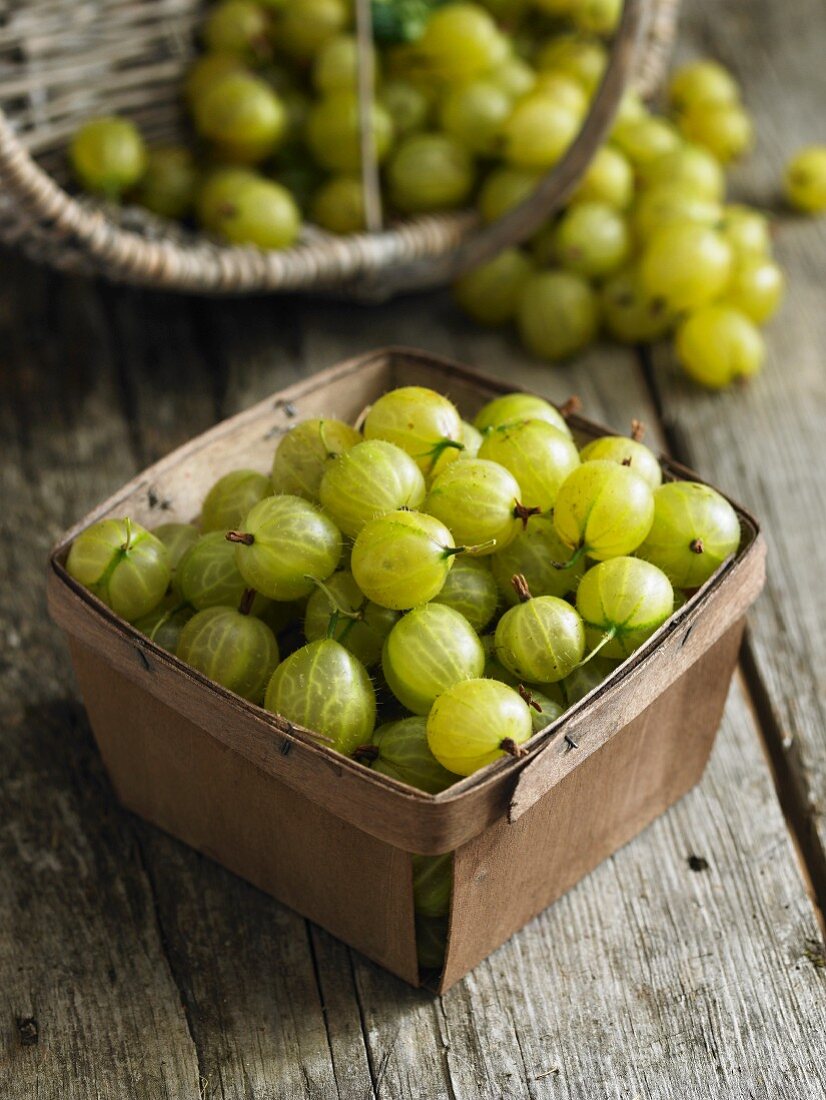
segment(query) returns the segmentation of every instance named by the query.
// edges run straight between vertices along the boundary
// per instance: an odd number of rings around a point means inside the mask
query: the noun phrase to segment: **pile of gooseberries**
[[[581,352],[601,332],[622,343],[647,344],[676,331],[678,356],[690,376],[715,388],[758,371],[765,351],[759,330],[781,301],[785,278],[772,257],[768,219],[758,210],[726,201],[725,168],[751,148],[754,130],[733,77],[716,62],[698,59],[680,67],[669,82],[666,113],[654,114],[631,89],[622,98],[612,129],[560,214],[548,222],[523,248],[511,247],[459,280],[455,290],[460,306],[487,326],[513,322],[528,350],[551,361]],[[335,234],[366,230],[357,75],[360,63],[352,0],[213,0],[199,33],[201,51],[189,68],[180,93],[191,123],[189,143],[148,147],[131,119],[113,116],[89,119],[73,135],[69,156],[79,185],[110,200],[135,202],[164,217],[189,221],[230,242],[277,250],[297,241],[305,219]],[[604,72],[622,0],[373,0],[373,99],[368,131],[379,166],[387,219],[477,205],[483,221],[494,220],[532,193],[540,176],[558,162],[577,135]],[[791,204],[811,214],[826,210],[826,147],[801,149],[787,169],[784,188]]]
[[[739,549],[740,525],[734,509],[719,493],[702,483],[668,480],[635,424],[631,435],[576,439],[561,411],[537,396],[509,393],[487,403],[468,424],[448,397],[422,386],[407,386],[387,392],[360,419],[364,432],[332,418],[302,420],[280,438],[269,474],[244,467],[229,471],[210,488],[193,523],[165,523],[150,532],[129,518],[100,520],[78,535],[69,549],[66,570],[114,612],[210,681],[298,726],[334,750],[410,787],[435,795],[495,762],[524,754],[526,743],[597,686],[661,627],[677,607]],[[432,958],[436,934],[446,919],[446,896],[437,875],[451,873],[444,859],[435,871],[425,861],[418,890],[437,893],[420,911],[422,958]]]

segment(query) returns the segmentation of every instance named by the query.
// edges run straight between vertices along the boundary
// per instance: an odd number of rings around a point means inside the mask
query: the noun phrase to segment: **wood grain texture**
[[[713,49],[743,83],[746,103],[757,117],[758,149],[735,175],[735,193],[775,213],[775,251],[790,280],[787,300],[768,332],[769,359],[762,374],[751,384],[720,396],[701,393],[678,373],[668,349],[655,355],[652,374],[676,455],[724,485],[736,485],[742,500],[763,519],[769,552],[769,587],[752,615],[749,648],[752,688],[764,719],[789,811],[796,823],[821,905],[826,910],[826,604],[823,597],[824,521],[826,514],[826,384],[823,379],[826,348],[823,275],[826,258],[826,222],[792,215],[779,202],[781,166],[799,146],[823,139],[823,108],[826,101],[826,71],[822,62],[822,44],[826,36],[826,9],[820,0],[803,0],[781,7],[768,0],[728,3],[723,14],[712,0],[697,0],[685,13],[682,49],[690,52],[708,50],[713,27]]]
[[[590,416],[622,427],[634,414],[654,423],[655,408],[631,352],[596,353],[574,367],[552,368],[531,361],[509,341],[460,321],[446,295],[426,296],[374,309],[290,300],[214,304],[97,288],[44,276],[6,256],[0,296],[0,400],[2,518],[0,609],[2,719],[0,785],[0,1093],[9,1100],[199,1100],[462,1098],[661,1100],[795,1100],[823,1095],[826,985],[822,946],[741,685],[736,683],[715,752],[701,785],[441,999],[409,988],[210,862],[120,811],[102,774],[68,674],[68,659],[44,613],[41,580],[47,550],[60,531],[144,465],[217,419],[346,354],[383,343],[408,343],[455,355],[560,400],[579,391]],[[777,248],[791,270],[792,297],[772,331],[773,362],[747,393],[707,399],[657,361],[657,391],[676,449],[768,521],[771,587],[752,617],[752,648],[770,719],[791,743],[783,752],[798,800],[823,835],[823,622],[817,608],[819,547],[810,522],[824,515],[823,485],[813,472],[822,453],[824,324],[822,310],[823,224],[783,218]],[[820,138],[826,75],[820,56],[824,14],[817,0],[776,7],[765,0],[692,0],[684,26],[688,43],[738,66],[757,114],[763,149],[738,175],[744,197],[774,202],[779,158],[805,139]]]
[[[748,713],[738,700],[702,787],[440,1000],[403,984],[207,861],[104,803],[142,853],[137,886],[151,893],[160,975],[141,986],[157,1013],[172,1014],[162,1062],[168,1067],[177,1043],[208,1098],[479,1096],[635,1095],[660,1098],[683,1073],[683,1052],[691,1068],[689,1096],[791,1096],[794,1071],[785,1074],[784,1050],[793,1050],[799,1068],[814,1062],[824,977],[805,957],[817,934]],[[179,385],[177,347],[145,369],[139,342],[116,374],[103,337],[129,307],[137,311],[136,342],[168,321],[167,305],[148,296],[106,292],[104,312],[96,291],[30,275],[25,289],[11,295],[10,310],[27,309],[31,324],[54,298],[72,303],[67,317],[70,370],[47,376],[23,350],[13,359],[20,441],[5,474],[18,496],[27,471],[40,470],[41,493],[25,495],[21,524],[47,527],[42,553],[57,530],[138,467],[180,440],[181,423],[201,428],[211,409],[191,402],[197,367]],[[220,411],[228,412],[319,366],[364,347],[364,314],[348,306],[273,312],[266,302],[216,307],[193,304],[190,322],[212,354],[210,385]],[[471,341],[470,356],[483,368],[530,383],[560,400],[579,387],[590,411],[618,426],[637,413],[651,419],[644,385],[629,355],[602,362],[590,373],[537,367],[499,337],[474,333],[440,296],[392,305],[370,315],[371,337],[419,342],[449,353]],[[115,991],[146,951],[129,923],[114,927],[95,909],[99,934],[79,961],[72,945],[76,927],[48,893],[34,899],[56,954],[74,958],[80,987],[97,990],[100,944],[113,937]],[[109,1030],[123,1034],[120,1068],[139,1062],[147,1034],[134,1024],[136,998],[108,997]],[[65,657],[42,623],[39,645],[63,678],[44,690],[57,700],[66,696]],[[14,590],[15,615],[28,631],[39,594],[35,578]],[[40,1014],[50,1020],[56,1006],[46,974],[36,972],[28,981]],[[98,1074],[109,1071],[110,1047],[94,1034],[87,1041],[87,1058]],[[60,1097],[63,1082],[39,1062],[33,1078],[42,1097]],[[78,781],[86,795],[85,816],[100,814],[100,794],[88,781],[92,757]],[[84,366],[84,431],[79,433],[73,397],[80,363]],[[11,542],[14,574],[25,578],[32,546]],[[95,1096],[93,1076],[72,1080],[72,1100]],[[176,1080],[160,1095],[195,1100],[194,1085]],[[709,878],[690,872],[685,859],[693,852],[711,861]],[[15,662],[15,697],[21,697],[31,649]],[[771,1085],[740,1084],[768,1063]],[[55,704],[57,732],[66,728],[66,704]],[[76,1043],[82,1029],[71,1017],[63,1025]],[[35,759],[28,769],[37,783],[45,763]],[[120,402],[141,411],[126,424]],[[12,1100],[29,1100],[13,1079]],[[126,1095],[156,1096],[148,1084]],[[159,400],[166,403],[162,421],[153,413]],[[18,390],[35,387],[22,405]]]
[[[134,461],[124,432],[99,303],[76,286],[61,286],[30,271],[26,293],[14,293],[5,279],[0,300],[3,318],[0,429],[4,443],[2,471],[3,531],[0,540],[0,628],[3,643],[0,664],[0,976],[0,1095],[16,1100],[35,1096],[79,1100],[107,1094],[149,1100],[196,1095],[198,1081],[197,1054],[163,948],[152,895],[130,821],[115,804],[68,676],[65,654],[46,618],[43,594],[43,566],[50,538],[77,510],[117,483]],[[63,336],[60,346],[44,339],[51,326]]]

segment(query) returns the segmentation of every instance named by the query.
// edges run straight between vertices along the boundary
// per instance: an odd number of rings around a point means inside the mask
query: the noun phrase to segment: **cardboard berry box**
[[[684,606],[604,682],[529,742],[523,759],[505,758],[436,796],[414,790],[334,752],[306,732],[223,689],[154,644],[69,577],[63,565],[75,534],[101,518],[129,515],[145,526],[197,517],[204,493],[220,475],[242,464],[268,472],[278,437],[303,417],[326,415],[351,421],[384,391],[400,385],[423,384],[451,396],[466,419],[510,386],[428,353],[386,348],[343,363],[289,388],[203,434],[142,473],[64,535],[49,558],[48,591],[51,616],[68,634],[72,658],[100,753],[122,804],[278,898],[402,978],[418,986],[410,854],[454,853],[454,880],[445,963],[435,987],[442,992],[682,796],[701,778],[719,724],[741,641],[745,613],[764,583],[765,546],[755,519],[735,504],[742,528],[741,547]],[[569,425],[580,443],[609,431],[574,414]],[[668,476],[698,480],[694,473],[663,459]]]

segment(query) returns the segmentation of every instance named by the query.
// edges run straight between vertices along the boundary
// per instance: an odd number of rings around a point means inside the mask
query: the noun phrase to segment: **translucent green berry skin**
[[[310,595],[315,586],[313,578],[323,581],[334,572],[340,562],[342,551],[341,534],[332,521],[314,505],[302,498],[289,495],[278,495],[266,498],[253,507],[245,520],[243,534],[252,539],[250,545],[240,542],[235,545],[235,558],[238,569],[249,587],[272,599],[288,601]]]
[[[213,81],[194,106],[195,123],[199,134],[214,144],[223,159],[240,164],[255,164],[269,156],[275,149],[283,135],[286,125],[286,112],[280,99],[265,81],[245,72],[230,72]]]
[[[528,696],[526,700],[528,704],[534,733],[538,733],[545,729],[553,722],[564,713],[565,707],[556,700],[547,695],[533,685],[528,689]]]
[[[565,601],[553,596],[541,596],[530,599],[511,608],[502,616],[495,632],[496,657],[523,683],[555,683],[570,673],[583,657],[585,646],[585,634],[580,614]]]
[[[706,306],[688,315],[678,328],[676,338],[677,356],[685,372],[697,383],[711,389],[721,389],[730,385],[736,380],[750,377],[760,371],[766,354],[765,342],[757,326],[743,313],[723,302]]]
[[[465,449],[461,453],[460,458],[473,458],[477,456],[483,440],[481,432],[473,425],[465,421],[462,421],[461,432],[461,441]]]
[[[479,457],[501,464],[514,476],[521,490],[521,503],[527,508],[538,508],[543,512],[553,508],[559,488],[571,472],[579,466],[580,460],[576,447],[568,435],[543,420],[530,419],[507,424],[488,432],[479,451]]]
[[[454,545],[450,531],[435,518],[418,512],[396,511],[372,520],[362,528],[354,543],[351,556],[351,569],[359,587],[372,602],[394,610],[405,610],[433,599],[441,591],[455,558],[447,552]]]
[[[599,326],[599,303],[591,284],[583,277],[568,271],[550,269],[535,273],[526,280],[517,316],[517,326],[523,343],[530,352],[539,358],[555,361],[567,359],[587,347],[596,337]]]
[[[486,657],[484,673],[485,678],[496,680],[513,688],[526,690],[541,703],[546,699],[561,711],[565,708],[566,702],[560,683],[543,683],[539,685],[525,682],[504,666],[498,659],[494,633],[481,638]],[[538,713],[531,708],[531,716],[535,732],[547,725],[547,721],[543,721],[541,726],[537,726]]]
[[[168,551],[162,541],[139,525],[125,519],[109,519],[98,522],[77,536],[70,549],[66,564],[68,574],[91,591],[118,615],[131,622],[151,612],[161,601],[166,593],[171,576]]]
[[[331,636],[353,654],[368,668],[380,662],[383,643],[400,616],[396,612],[382,607],[366,599],[350,572],[341,571],[332,575],[325,583],[324,589],[318,588],[308,599],[304,621],[304,632],[308,641],[316,641]],[[337,617],[333,635],[329,634],[336,607],[331,601],[331,595],[337,606],[358,614],[362,617],[356,620],[342,615]]]
[[[604,657],[600,654],[585,663],[573,671],[559,683],[567,706],[572,706],[605,680],[618,665],[617,660]]]
[[[271,479],[275,493],[295,495],[315,503],[319,502],[320,484],[325,471],[333,460],[361,441],[362,435],[346,423],[333,419],[314,418],[303,421],[287,432],[280,442],[274,456]]]
[[[412,214],[457,207],[466,200],[473,186],[474,178],[472,157],[461,143],[444,133],[416,133],[404,138],[390,155],[387,171],[388,187],[393,204],[400,210]]]
[[[499,591],[487,559],[467,555],[459,557],[454,563],[441,590],[432,602],[443,604],[460,613],[471,625],[475,631],[480,632],[486,627],[495,614],[499,603]]]
[[[487,326],[496,326],[504,324],[515,316],[524,284],[534,269],[533,263],[524,252],[517,248],[510,248],[504,250],[491,260],[473,269],[457,281],[454,287],[454,295],[461,308],[478,323]]]
[[[201,527],[204,532],[229,530],[238,527],[243,521],[253,506],[265,497],[271,495],[272,489],[269,478],[259,472],[248,469],[239,469],[230,472],[223,476],[211,487],[202,504]]]
[[[826,145],[814,145],[799,150],[791,159],[786,168],[784,182],[785,195],[792,206],[805,213],[814,215],[826,212]]]
[[[516,691],[493,679],[472,679],[457,683],[438,697],[428,716],[427,725],[428,744],[435,758],[449,771],[459,775],[468,776],[505,755],[502,742],[509,741],[518,746],[532,737],[533,726],[528,707]]]
[[[172,219],[182,219],[189,214],[193,206],[198,183],[198,171],[192,152],[183,146],[166,146],[149,149],[145,171],[140,181],[134,199],[141,205],[160,216]]]
[[[490,560],[492,573],[504,602],[512,606],[520,601],[511,581],[516,574],[524,575],[532,596],[551,596],[562,597],[575,590],[584,570],[585,563],[582,559],[569,569],[562,570],[555,567],[554,563],[566,560],[570,555],[570,549],[557,534],[551,515],[538,515],[529,518],[525,527],[507,547],[493,555]]]
[[[580,455],[583,462],[598,460],[610,461],[628,467],[646,481],[653,491],[662,484],[662,471],[656,456],[645,444],[623,436],[606,436],[592,441],[581,450]]]
[[[426,489],[424,477],[414,459],[399,446],[380,438],[358,443],[330,463],[320,483],[320,498],[322,505],[344,534],[354,538],[369,520],[402,508],[419,509],[425,498]]]
[[[651,295],[660,297],[671,310],[680,312],[698,309],[723,293],[730,277],[733,259],[731,247],[721,234],[711,227],[684,222],[664,226],[653,234],[641,259],[640,273],[643,286]]]
[[[205,534],[183,555],[175,572],[173,587],[182,600],[200,611],[213,606],[238,607],[247,585],[237,566],[234,546],[227,541],[222,530]]]
[[[485,655],[479,638],[466,619],[458,612],[442,604],[428,603],[409,612],[392,629],[386,640],[382,656],[382,669],[388,685],[395,696],[408,710],[420,715],[427,714],[437,696],[457,682],[483,676]]]
[[[116,199],[139,181],[146,165],[146,151],[140,133],[131,121],[115,116],[108,116],[89,120],[81,125],[72,138],[70,149],[70,158],[74,172],[81,186],[88,191]]]
[[[666,575],[652,564],[634,557],[617,557],[598,564],[586,572],[577,590],[576,606],[584,622],[587,645],[592,648],[601,643],[607,634],[613,635],[600,651],[601,655],[611,658],[626,658],[641,645],[673,614],[673,589]]]
[[[265,689],[279,661],[278,645],[272,631],[261,620],[228,607],[213,607],[197,613],[182,630],[176,651],[179,658],[216,682],[254,703],[262,703]]]
[[[233,244],[250,245],[265,250],[276,250],[289,247],[297,239],[301,226],[301,213],[293,197],[287,188],[271,180],[251,176],[247,178],[237,179],[224,203],[215,208],[207,227]]]
[[[499,463],[481,458],[467,458],[449,465],[434,479],[424,505],[424,511],[440,520],[450,530],[457,545],[470,546],[490,543],[478,552],[489,555],[506,546],[516,536],[522,525],[517,510],[520,503],[521,489],[515,477]]]
[[[167,549],[171,573],[171,583],[174,589],[176,572],[181,560],[186,552],[201,538],[201,531],[193,524],[171,522],[162,524],[152,529],[152,534],[163,542]]]
[[[447,463],[455,459],[460,452],[460,447],[450,447],[451,443],[461,444],[462,424],[458,411],[449,399],[425,387],[410,386],[399,388],[386,393],[373,404],[365,420],[364,433],[366,439],[383,439],[396,445],[412,456],[425,476],[433,476]]]
[[[607,460],[586,461],[569,476],[559,490],[554,511],[554,525],[562,541],[573,550],[583,550],[590,557],[599,561],[631,553],[641,544],[650,530],[654,513],[653,494],[648,483],[629,468]]]
[[[440,793],[456,782],[456,776],[443,768],[433,756],[428,745],[426,733],[426,716],[415,716],[383,725],[374,732],[372,743],[379,751],[379,756],[372,765],[373,770],[430,794]]]
[[[482,433],[525,420],[543,420],[570,437],[570,431],[562,414],[546,400],[533,394],[516,392],[493,399],[484,406],[474,419],[474,426]]]
[[[204,23],[202,32],[206,48],[217,53],[234,55],[251,64],[265,60],[271,52],[269,21],[264,7],[249,0],[222,0],[211,7]]]
[[[649,535],[636,554],[660,568],[677,588],[695,588],[705,583],[726,558],[737,551],[741,536],[739,520],[732,506],[715,489],[696,482],[676,481],[663,486],[654,493],[654,520]]]
[[[453,881],[453,857],[451,852],[438,856],[412,856],[414,905],[416,914],[427,917],[438,917],[447,916],[449,912]]]
[[[291,722],[332,739],[332,747],[345,755],[350,755],[356,747],[369,741],[375,724],[376,706],[374,690],[364,666],[337,641],[324,639],[305,645],[286,658],[276,669],[267,687],[265,699],[265,708]]]
[[[178,597],[172,594],[150,613],[134,621],[133,625],[153,642],[170,653],[176,652],[181,632],[196,612],[193,607],[179,602]]]

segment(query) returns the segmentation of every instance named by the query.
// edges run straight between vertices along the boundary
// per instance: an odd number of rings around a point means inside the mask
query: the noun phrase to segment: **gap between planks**
[[[747,629],[738,663],[743,683],[745,699],[754,719],[754,723],[783,816],[800,869],[804,885],[825,944],[826,940],[826,853],[820,845],[809,807],[805,778],[794,755],[784,744],[784,736],[771,707],[768,690],[762,678]],[[658,429],[665,441],[668,454],[676,460],[692,467],[692,457],[682,442],[680,434],[664,414],[661,397],[654,380],[654,369],[650,349],[641,346],[638,350],[639,368],[657,418]]]

